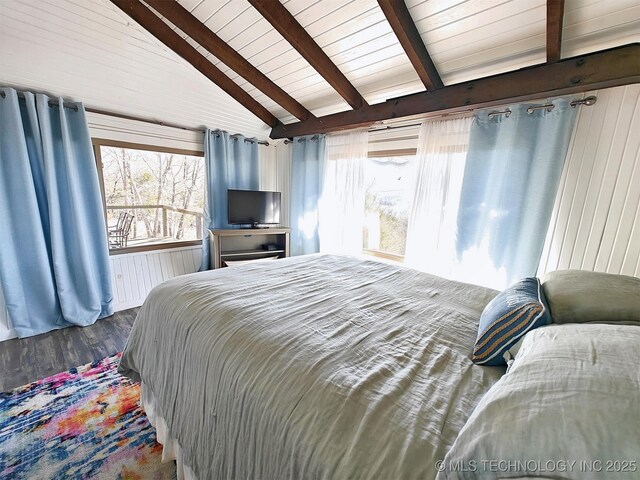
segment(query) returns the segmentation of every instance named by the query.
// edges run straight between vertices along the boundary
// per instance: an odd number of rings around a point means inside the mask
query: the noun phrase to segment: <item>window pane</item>
[[[101,151],[110,248],[118,248],[152,244],[201,239],[204,195],[204,161],[202,157],[108,146],[100,146]],[[133,215],[128,222],[125,214]]]
[[[366,214],[364,233],[364,248],[368,249],[402,256],[405,252],[406,236],[409,212],[411,207],[415,164],[415,156],[394,156],[382,158],[368,158],[365,162],[365,174],[366,196],[365,204]]]

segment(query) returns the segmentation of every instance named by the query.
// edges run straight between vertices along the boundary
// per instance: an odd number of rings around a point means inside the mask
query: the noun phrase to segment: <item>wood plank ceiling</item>
[[[584,57],[574,62],[565,59],[640,41],[640,2],[634,0],[405,0],[182,0],[110,0],[140,24],[128,23],[132,37],[150,36],[143,28],[155,34],[145,49],[173,59],[180,54],[184,69],[195,68],[217,85],[195,93],[208,101],[214,91],[222,109],[241,117],[232,106],[234,97],[272,129],[272,136],[279,137],[333,130],[408,115],[494,103],[502,99],[529,98],[536,92],[566,92],[639,81],[640,55],[636,46]],[[127,16],[105,0],[32,0],[51,12],[58,6],[58,16],[73,7],[95,3],[95,11],[109,5],[126,22]],[[194,108],[193,123],[199,119],[208,126],[225,128],[228,123],[212,124]],[[21,7],[18,0],[0,0],[0,6]],[[257,129],[245,116],[246,134]],[[202,103],[203,112],[216,108]],[[177,109],[167,108],[167,116]],[[514,72],[527,66],[529,71]],[[527,89],[517,86],[528,82]],[[167,81],[156,76],[155,82]],[[0,27],[0,41],[5,32]]]
[[[412,5],[415,11],[413,15],[405,0],[378,0],[377,6],[363,0],[351,2],[367,12],[382,11],[386,21],[377,22],[381,28],[390,27],[395,35],[388,37],[392,47],[400,45],[426,90],[418,94],[390,99],[371,106],[346,75],[310,32],[318,16],[326,18],[336,11],[349,7],[349,3],[334,7],[332,0],[326,0],[301,8],[297,0],[247,0],[254,9],[244,9],[223,27],[216,27],[210,23],[230,1],[200,20],[195,12],[201,4],[211,7],[211,2],[202,2],[189,10],[183,6],[164,0],[145,0],[159,16],[143,5],[142,0],[110,0],[204,74],[202,58],[194,48],[185,52],[187,37],[203,46],[232,70],[297,117],[301,121],[285,125],[252,98],[248,102],[245,90],[229,88],[231,80],[211,63],[206,70],[216,69],[209,78],[272,127],[271,138],[281,138],[347,129],[402,117],[438,112],[454,112],[473,107],[495,105],[507,102],[536,99],[544,95],[559,95],[640,82],[640,46],[630,44],[625,47],[587,54],[561,61],[565,0],[547,0],[544,25],[546,61],[520,71],[510,67],[509,72],[445,86],[436,65],[428,51],[429,35],[422,35],[416,18],[424,4]],[[261,32],[261,55],[268,51],[270,43],[263,40],[269,35],[280,42],[278,35],[288,43],[307,64],[300,63],[295,53],[291,53],[292,62],[301,66],[281,77],[273,74],[273,80],[291,82],[291,78],[310,67],[353,109],[316,118],[310,111],[303,119],[298,113],[300,105],[289,96],[285,99],[269,93],[245,74],[246,65],[238,65],[240,59],[247,60],[230,46],[222,47],[219,33],[246,13],[255,16],[247,23],[251,29]],[[536,19],[524,1],[520,0],[514,13],[528,13],[530,19]],[[177,35],[169,30],[170,23],[186,34],[183,44],[176,44]],[[454,15],[457,6],[444,3],[444,10]],[[315,16],[309,14],[315,7],[323,8],[324,16],[318,9]],[[158,22],[163,15],[168,23],[159,28]],[[378,57],[372,64],[380,64],[380,49],[376,49]],[[265,19],[272,29],[259,26]],[[349,21],[355,11],[348,18],[342,11],[343,20]],[[306,17],[309,21],[308,26],[302,25]],[[499,46],[508,47],[512,42]]]

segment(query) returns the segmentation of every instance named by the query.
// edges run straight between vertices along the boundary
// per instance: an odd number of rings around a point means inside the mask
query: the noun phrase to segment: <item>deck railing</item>
[[[121,211],[125,211],[134,215],[134,221],[128,238],[129,242],[133,241],[139,245],[144,239],[149,242],[190,240],[201,239],[203,230],[203,212],[194,211],[168,205],[150,205],[106,205],[108,225],[115,224]],[[186,232],[192,232],[195,227],[195,238],[184,238]],[[169,223],[170,215],[182,215],[181,219],[174,219]],[[182,238],[176,238],[182,220]],[[161,212],[159,216],[146,212],[154,210]],[[147,231],[148,227],[153,229],[150,236]],[[191,223],[186,219],[192,217]]]

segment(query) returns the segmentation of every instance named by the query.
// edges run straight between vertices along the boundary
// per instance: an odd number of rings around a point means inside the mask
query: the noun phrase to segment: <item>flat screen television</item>
[[[281,193],[277,192],[250,190],[244,190],[228,189],[228,223],[232,225],[240,225],[244,226],[249,225],[254,227],[277,224],[280,222],[280,215]]]

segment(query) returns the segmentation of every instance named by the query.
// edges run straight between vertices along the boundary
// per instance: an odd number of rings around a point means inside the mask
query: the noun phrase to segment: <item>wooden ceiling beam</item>
[[[418,116],[425,118],[429,116],[466,111],[476,108],[492,107],[514,102],[537,100],[545,97],[563,95],[635,83],[640,83],[640,43],[636,43],[562,60],[551,64],[543,64],[445,87],[431,92],[423,92],[389,100],[353,111],[342,112],[291,124],[281,125],[271,130],[271,138],[275,139],[330,132],[371,125],[377,122],[403,117]]]
[[[305,59],[342,97],[352,108],[356,109],[368,105],[366,101],[344,75],[294,17],[278,0],[249,0],[249,2]]]
[[[233,98],[272,128],[281,125],[280,121],[263,106],[248,94],[194,48],[147,7],[138,0],[110,0],[114,4],[169,48],[184,59]]]
[[[158,0],[145,0],[145,2],[212,54],[246,80],[301,121],[313,117],[312,113],[267,77],[213,32],[186,9],[176,1]]]
[[[428,91],[442,88],[444,85],[438,72],[430,56],[419,32],[412,18],[404,0],[378,0],[379,5],[397,37],[418,75]]]
[[[554,63],[559,61],[561,57],[561,49],[564,11],[564,0],[547,0],[546,48],[547,56],[547,63]]]

